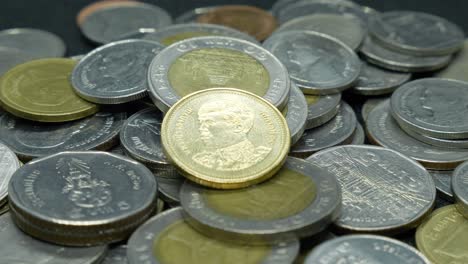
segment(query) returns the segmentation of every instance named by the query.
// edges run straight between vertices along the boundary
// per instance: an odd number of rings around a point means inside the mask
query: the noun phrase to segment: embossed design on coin
[[[2,143],[0,143],[0,169],[1,167],[0,176],[0,207],[2,206],[7,202],[6,198],[8,193],[8,185],[11,178],[15,171],[20,167],[20,163],[18,159],[15,155],[12,150],[11,150],[6,146]],[[6,140],[3,137],[2,140]]]

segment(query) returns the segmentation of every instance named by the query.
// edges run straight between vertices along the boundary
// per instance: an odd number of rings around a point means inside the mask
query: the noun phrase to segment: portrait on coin
[[[438,123],[444,125],[450,126],[454,124],[466,122],[465,118],[468,118],[468,102],[464,101],[464,97],[450,96],[452,97],[445,96],[445,91],[439,91],[436,89],[430,89],[424,88],[421,92],[419,99],[419,106],[420,104],[424,115],[416,115],[416,119],[417,118],[424,122]]]

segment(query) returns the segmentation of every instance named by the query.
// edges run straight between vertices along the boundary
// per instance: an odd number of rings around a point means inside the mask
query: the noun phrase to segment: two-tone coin
[[[451,185],[453,192],[454,197],[456,201],[456,205],[459,212],[466,218],[468,218],[468,162],[465,162],[456,168],[452,176],[452,183]]]
[[[290,130],[291,140],[291,145],[293,145],[300,139],[304,132],[308,116],[308,105],[305,97],[301,90],[292,82],[290,94],[288,104],[282,113],[286,112],[285,118],[287,122],[288,126]]]
[[[184,177],[177,171],[175,167],[171,167],[167,169],[161,170],[152,171],[158,183],[158,189],[160,197],[168,206],[173,207],[180,205],[180,190],[182,186],[185,181],[185,177]]]
[[[368,99],[363,105],[361,111],[361,115],[364,122],[367,122],[367,119],[370,112],[381,103],[389,99],[390,98],[385,96],[383,97],[379,97]]]
[[[361,124],[358,123],[355,131],[353,135],[353,139],[352,140],[350,143],[352,145],[363,145],[365,142],[365,133],[363,128]]]
[[[178,207],[162,213],[152,218],[137,229],[129,239],[127,253],[128,259],[130,264],[138,264],[142,263],[155,264],[173,263],[177,264],[194,263],[217,263],[229,261],[229,262],[250,264],[259,263],[265,264],[267,263],[276,264],[291,263],[296,257],[299,251],[299,243],[297,239],[289,242],[283,241],[272,245],[256,246],[243,243],[232,243],[216,239],[210,236],[199,232],[192,228],[185,220],[182,208]]]
[[[306,99],[308,106],[308,115],[306,125],[306,129],[314,128],[322,125],[329,121],[334,117],[335,117],[339,110],[341,101],[341,93],[325,95],[313,95],[305,94]]]
[[[125,244],[121,244],[123,245],[119,245],[110,247],[104,258],[101,263],[102,264],[128,264],[127,251],[127,245]]]
[[[4,206],[7,201],[8,189],[8,185],[11,178],[14,173],[21,166],[18,159],[12,150],[2,143],[0,143],[0,169],[1,167],[0,176],[0,207]],[[6,140],[3,138],[2,136],[2,140]]]
[[[453,58],[453,59],[448,66],[435,74],[434,76],[440,78],[454,79],[462,81],[468,81],[467,69],[468,67],[468,41],[465,39],[464,46]]]
[[[442,171],[428,170],[428,171],[431,175],[434,181],[438,193],[441,197],[449,202],[453,202],[454,200],[452,188],[452,179],[453,171]]]

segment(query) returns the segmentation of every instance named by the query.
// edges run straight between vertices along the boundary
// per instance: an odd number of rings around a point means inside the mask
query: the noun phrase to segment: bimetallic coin
[[[342,262],[347,263],[361,263],[390,264],[398,263],[405,264],[430,264],[431,262],[422,254],[414,248],[398,240],[382,236],[368,235],[349,235],[327,241],[314,249],[307,257],[304,263],[309,264],[321,263],[322,264],[333,264]]]
[[[453,174],[452,179],[452,188],[458,211],[466,218],[468,218],[468,162],[465,162],[456,168]]]
[[[336,227],[346,232],[373,232],[393,234],[405,231],[417,226],[432,209],[436,195],[435,185],[431,177],[424,167],[396,151],[379,147],[363,145],[349,145],[336,147],[324,150],[311,156],[307,160],[327,170],[336,176],[341,187],[342,193],[342,208],[340,217],[335,221]]]
[[[79,119],[93,114],[98,111],[98,107],[82,99],[74,93],[69,78],[76,61],[71,59],[41,59],[22,64],[15,67],[2,76],[0,83],[0,100],[4,109],[13,114],[22,118],[36,121],[47,122],[61,122]]]
[[[416,160],[428,169],[435,170],[453,170],[456,166],[465,161],[468,160],[468,150],[464,149],[455,149],[441,148],[426,144],[410,136],[403,131],[392,117],[389,111],[389,102],[387,101],[377,106],[369,115],[366,123],[369,140],[375,144],[401,152],[403,154]]]
[[[127,251],[127,245],[123,244],[123,245],[114,246],[110,248],[109,249],[105,257],[102,261],[101,264],[128,264]]]
[[[344,103],[343,102],[337,115],[330,121],[321,126],[312,129],[306,130],[300,139],[290,150],[290,155],[301,158],[305,158],[318,151],[335,146],[350,143],[353,139],[353,134],[356,129],[357,124],[357,120],[354,112],[350,106]]]
[[[442,171],[428,170],[432,177],[439,195],[444,199],[447,201],[452,202],[454,201],[453,193],[452,188],[452,179],[453,171]]]
[[[15,66],[19,65],[20,64],[31,60],[32,59],[31,55],[28,54],[20,50],[13,48],[0,47],[0,57],[2,58],[0,61],[0,77],[9,70]]]
[[[197,22],[198,15],[202,15],[220,6],[208,6],[206,7],[202,7],[187,11],[177,17],[174,21],[175,24],[194,23]]]
[[[364,121],[367,122],[367,119],[370,112],[381,103],[389,99],[389,97],[381,97],[377,98],[374,98],[366,100],[366,101],[363,105],[361,110],[361,114]]]
[[[150,87],[149,93],[158,108],[165,112],[182,97],[194,92],[209,88],[225,87],[242,89],[256,94],[264,98],[280,109],[284,108],[287,103],[290,90],[290,81],[288,72],[278,59],[265,49],[250,42],[234,38],[214,36],[193,38],[182,41],[165,49],[155,57],[148,71],[148,79]]]
[[[440,78],[454,79],[462,81],[468,81],[468,74],[467,76],[468,68],[468,40],[465,40],[463,49],[458,52],[448,66],[435,74],[434,76]]]
[[[429,14],[419,12],[405,11],[394,11],[392,12],[385,12],[373,17],[369,25],[370,33],[383,45],[389,48],[397,51],[415,55],[431,56],[438,55],[447,55],[453,53],[462,48],[464,39],[463,29],[443,18]]]
[[[8,185],[11,178],[15,171],[21,167],[20,163],[18,159],[14,153],[7,146],[0,142],[0,169],[1,167],[0,174],[0,207],[4,205],[7,201],[8,189]],[[6,139],[2,137],[2,141]]]
[[[180,194],[181,204],[185,211],[193,219],[189,222],[201,232],[232,242],[241,241],[258,244],[269,244],[283,240],[301,238],[316,234],[324,230],[326,226],[336,220],[340,212],[341,202],[340,188],[333,174],[319,167],[300,159],[290,157],[278,173],[269,180],[251,187],[232,191],[214,190],[186,181],[181,190]]]
[[[361,63],[358,57],[353,50],[339,40],[327,35],[311,31],[281,31],[276,33],[266,40],[263,44],[265,48],[273,53],[285,66],[288,70],[292,80],[307,94],[329,94],[338,93],[352,86],[359,76],[361,67]]]
[[[179,196],[181,187],[185,181],[185,177],[179,174],[176,169],[173,167],[168,169],[162,170],[157,170],[153,172],[154,176],[155,176],[158,183],[158,189],[160,194],[160,198],[165,202],[171,207],[179,206],[180,202],[180,198]]]
[[[147,222],[136,230],[130,238],[128,244],[127,254],[130,264],[139,264],[143,262],[149,264],[180,263],[223,263],[221,262],[253,264],[259,263],[264,264],[276,264],[291,263],[297,256],[299,249],[299,242],[296,240],[289,242],[282,242],[276,243],[270,246],[255,246],[243,243],[231,243],[215,239],[210,236],[198,232],[185,222],[182,208],[178,207],[162,213],[152,218]]]
[[[304,95],[300,89],[292,81],[292,84],[288,104],[286,108],[287,112],[285,118],[287,122],[288,126],[290,130],[291,140],[291,145],[295,144],[301,137],[303,135],[308,115],[308,107],[307,102]]]
[[[340,107],[341,97],[341,93],[326,95],[305,95],[308,106],[308,115],[306,125],[306,129],[314,128],[322,125],[331,120],[338,112]]]
[[[126,238],[151,215],[155,207],[157,188],[156,180],[150,170],[139,163],[118,155],[102,152],[64,152],[32,161],[22,167],[14,174],[9,186],[9,201],[14,221],[24,232],[39,239],[63,245],[78,246],[87,246],[121,241]]]
[[[365,133],[363,127],[358,123],[355,131],[353,135],[353,138],[351,142],[349,143],[352,145],[363,145],[365,142]]]
[[[461,263],[468,263],[468,256],[466,256],[468,231],[468,220],[461,215],[457,210],[455,205],[449,205],[436,210],[417,228],[416,235],[416,240],[417,248],[434,264]]]

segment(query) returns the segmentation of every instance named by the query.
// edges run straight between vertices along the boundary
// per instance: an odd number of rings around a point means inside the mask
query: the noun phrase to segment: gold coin
[[[96,113],[99,110],[97,106],[82,99],[75,94],[69,81],[71,73],[77,61],[70,59],[58,59],[44,59],[31,61],[15,67],[6,73],[0,81],[0,100],[4,109],[13,114],[19,117],[35,121],[50,122],[61,122],[79,119]]]
[[[441,208],[433,212],[418,228],[416,232],[416,243],[419,250],[434,264],[445,264],[450,263],[457,264],[468,263],[468,220],[463,217],[457,210],[455,205],[450,205]]]
[[[286,122],[281,113],[271,104],[262,98],[251,93],[236,89],[224,88],[214,88],[200,91],[187,96],[178,101],[168,112],[163,121],[161,133],[162,143],[167,156],[184,176],[193,181],[206,186],[223,189],[232,189],[245,187],[266,180],[279,170],[285,161],[290,145],[290,133]]]

